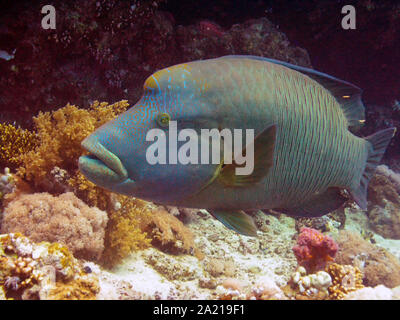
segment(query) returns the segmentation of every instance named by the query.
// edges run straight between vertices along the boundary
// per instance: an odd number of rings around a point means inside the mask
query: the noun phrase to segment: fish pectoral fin
[[[234,161],[230,164],[223,165],[218,176],[218,180],[227,187],[246,187],[255,184],[268,174],[269,170],[273,164],[274,152],[276,137],[276,125],[272,125],[259,134],[254,140],[254,169],[252,173],[248,175],[236,175],[236,169],[241,167]],[[242,154],[246,154],[246,147],[242,152]]]
[[[310,200],[297,207],[291,208],[277,209],[273,209],[275,210],[289,215],[295,217],[319,217],[334,211],[340,207],[347,199],[342,193],[340,188],[332,187],[327,189],[324,193],[313,196]]]
[[[214,217],[222,223],[228,228],[233,230],[240,234],[248,236],[257,236],[257,229],[254,222],[252,218],[240,210],[233,211],[225,210],[208,210]]]

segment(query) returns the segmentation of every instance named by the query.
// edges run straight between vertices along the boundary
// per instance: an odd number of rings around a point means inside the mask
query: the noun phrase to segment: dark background
[[[302,0],[294,1],[163,0],[143,1],[82,0],[78,1],[9,1],[0,3],[0,49],[10,53],[15,49],[15,57],[8,61],[0,58],[0,121],[15,122],[24,127],[31,127],[31,118],[39,112],[56,109],[68,103],[86,107],[94,100],[113,102],[127,98],[132,105],[140,97],[143,80],[156,70],[179,62],[216,57],[227,54],[252,54],[275,58],[310,67],[356,84],[364,90],[363,98],[367,112],[367,123],[359,134],[366,135],[389,126],[400,126],[400,108],[395,102],[400,99],[400,1],[369,0],[353,1]],[[57,30],[43,30],[41,26],[41,7],[46,4],[52,4],[57,10]],[[349,3],[356,7],[357,30],[342,30],[341,25],[341,8]],[[395,167],[400,168],[398,161],[400,140],[398,133],[390,145],[386,159]],[[211,31],[204,31],[201,25],[205,22],[211,26]]]

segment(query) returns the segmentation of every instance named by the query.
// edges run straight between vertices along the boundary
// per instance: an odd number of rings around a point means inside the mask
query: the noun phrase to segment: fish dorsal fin
[[[227,187],[243,187],[250,186],[260,181],[264,177],[266,176],[273,164],[273,160],[276,137],[276,125],[272,125],[259,134],[254,140],[254,169],[252,173],[248,175],[236,175],[236,168],[241,167],[233,160],[232,164],[228,164],[222,167],[218,176],[218,180]]]
[[[342,107],[344,113],[349,123],[349,127],[356,130],[360,128],[365,121],[365,109],[361,99],[362,90],[358,87],[348,82],[318,71],[308,68],[295,65],[285,62],[273,59],[248,55],[239,56],[235,55],[221,57],[224,58],[239,58],[250,59],[268,62],[284,66],[293,70],[297,71],[306,75],[319,83],[331,93]]]

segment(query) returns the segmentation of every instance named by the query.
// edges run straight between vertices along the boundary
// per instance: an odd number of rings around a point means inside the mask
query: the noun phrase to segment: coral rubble
[[[56,243],[51,244],[47,242],[36,244],[20,234],[11,234],[0,235],[0,285],[4,292],[6,298],[23,299],[40,299],[44,300],[63,299],[95,299],[99,291],[99,287],[98,280],[96,276],[85,273],[81,264],[72,255],[66,247]]]

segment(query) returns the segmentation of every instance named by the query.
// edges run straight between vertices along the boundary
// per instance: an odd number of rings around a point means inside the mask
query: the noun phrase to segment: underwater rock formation
[[[90,208],[83,201],[79,199],[72,193],[66,193],[59,196],[55,197],[47,193],[36,193],[32,194],[22,195],[9,203],[5,209],[1,223],[1,233],[20,233],[28,237],[35,242],[47,241],[50,242],[57,242],[67,246],[72,253],[77,257],[92,260],[98,260],[101,256],[104,249],[104,243],[105,229],[108,220],[107,213],[95,207]]]
[[[397,174],[389,169],[385,166],[379,166],[375,175],[370,182],[368,192],[368,199],[370,203],[368,210],[368,216],[371,229],[386,238],[395,239],[400,239],[400,174]]]
[[[400,285],[400,263],[397,258],[383,248],[376,246],[363,239],[358,235],[347,230],[343,230],[335,237],[338,245],[339,249],[335,259],[336,264],[351,265],[358,267],[363,274],[363,284],[366,286],[373,287],[382,284],[389,288],[393,288]]]

